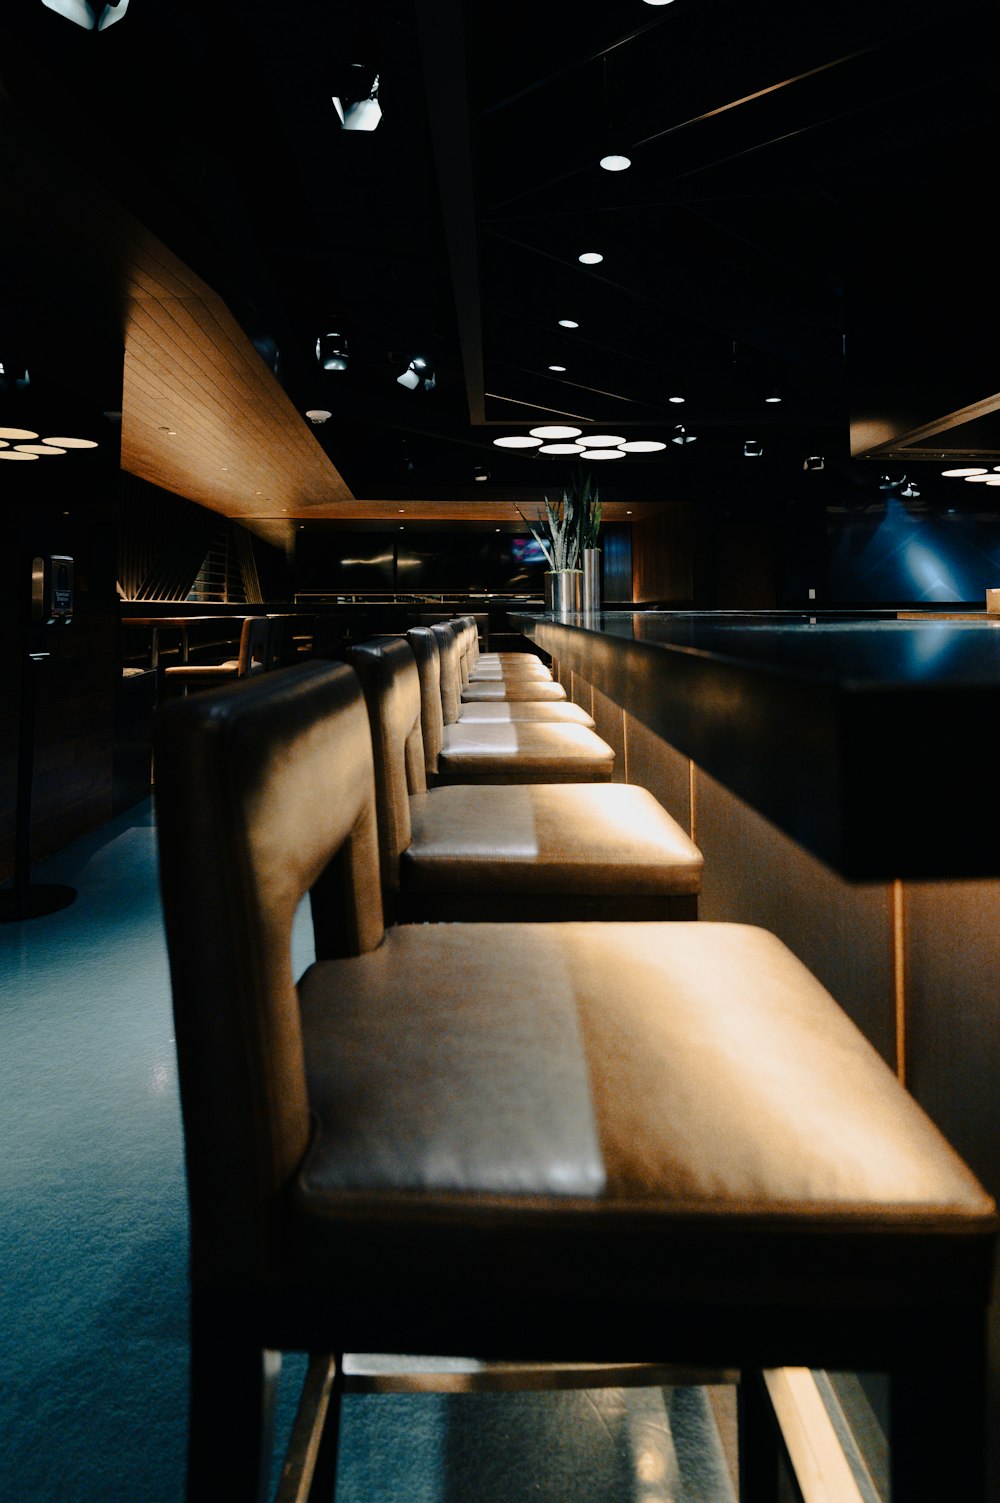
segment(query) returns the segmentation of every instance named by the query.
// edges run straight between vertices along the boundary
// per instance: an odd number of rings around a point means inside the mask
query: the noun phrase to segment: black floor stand
[[[55,884],[32,884],[30,880],[31,860],[31,814],[35,740],[35,674],[50,654],[29,652],[23,661],[20,690],[14,876],[12,885],[0,892],[0,922],[12,922],[47,915],[69,906],[78,895],[73,887]]]

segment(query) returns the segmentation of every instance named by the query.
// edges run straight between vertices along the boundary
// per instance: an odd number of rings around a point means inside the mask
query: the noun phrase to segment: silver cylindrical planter
[[[583,609],[585,613],[600,612],[602,606],[601,595],[601,550],[596,548],[583,549]]]
[[[548,571],[544,576],[546,609],[555,616],[564,618],[582,611],[582,590],[583,572],[579,570]]]

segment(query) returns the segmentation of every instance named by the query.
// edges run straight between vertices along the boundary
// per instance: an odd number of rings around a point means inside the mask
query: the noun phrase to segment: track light
[[[410,390],[414,390],[421,386],[426,391],[432,391],[436,384],[436,376],[434,371],[425,357],[418,355],[411,359],[405,371],[396,378],[398,383]]]
[[[819,455],[811,455],[804,458],[802,467],[804,471],[822,471],[825,467],[825,461],[823,456]]]
[[[116,3],[109,4],[91,3],[87,0],[41,0],[44,6],[85,29],[103,31],[121,19],[127,11],[129,0],[120,0]]]
[[[671,441],[677,444],[683,445],[692,443],[696,441],[696,436],[688,433],[686,429],[683,425],[676,425],[674,431]]]
[[[744,442],[743,449],[744,457],[753,458],[763,456],[763,447],[760,441],[753,439],[749,439]]]
[[[354,64],[349,69],[348,80],[343,94],[332,96],[332,101],[339,117],[343,130],[374,132],[383,116],[378,98],[379,88],[379,75],[366,65]]]
[[[345,336],[338,332],[330,331],[320,335],[316,342],[316,359],[324,371],[347,371],[349,361],[348,342]]]

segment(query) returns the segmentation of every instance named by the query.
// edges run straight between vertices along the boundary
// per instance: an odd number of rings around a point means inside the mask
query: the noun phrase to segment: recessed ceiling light
[[[520,435],[513,435],[493,440],[494,446],[511,449],[540,447],[542,442],[539,438]]]
[[[626,514],[627,516],[631,516],[633,514],[631,510],[626,510]]]
[[[0,452],[0,460],[32,461],[37,460],[38,456],[34,454],[21,453],[14,450]]]
[[[767,404],[777,404],[781,403],[782,399],[779,392],[775,387],[764,399]]]
[[[987,472],[985,467],[962,467],[945,470],[941,472],[942,476],[947,477],[966,478],[976,475],[985,475]]]
[[[38,456],[65,454],[67,449],[43,443],[41,444],[18,444],[14,446],[18,451],[29,454],[33,454]]]
[[[66,449],[90,449],[98,447],[97,442],[89,439],[58,437],[45,437],[44,442],[49,445]]]
[[[24,440],[33,440],[37,439],[39,435],[33,431],[18,428],[8,427],[0,427],[0,437],[9,440],[17,439]]]
[[[579,322],[569,319],[560,319],[558,322],[560,327],[571,329],[575,329],[579,327]]]
[[[654,6],[660,6],[672,3],[672,0],[644,0],[644,3]]]
[[[601,449],[591,448],[583,451],[581,455],[581,459],[594,460],[609,460],[627,457],[620,449]]]
[[[649,453],[663,450],[667,447],[664,442],[648,440],[634,440],[619,444],[618,447],[627,453]]]
[[[618,435],[597,434],[584,436],[579,439],[580,444],[585,447],[604,448],[620,445],[625,442],[624,436]]]
[[[743,451],[744,457],[752,458],[763,456],[763,447],[760,441],[755,439],[748,439],[744,442]]]
[[[605,170],[611,172],[618,172],[626,170],[631,166],[631,159],[623,154],[612,153],[601,157],[599,165]]]
[[[577,443],[561,443],[557,442],[542,445],[538,452],[543,454],[560,455],[573,455],[585,452],[582,446]]]
[[[668,401],[672,404],[683,404],[686,400],[684,396],[678,395],[673,395],[668,398]]]
[[[529,430],[530,434],[541,439],[565,439],[578,438],[581,432],[580,428],[564,425],[544,425]]]
[[[563,365],[551,364],[547,367],[550,371],[564,373],[568,369]]]
[[[579,255],[578,259],[582,264],[589,265],[595,265],[601,263],[604,259],[602,253],[592,252],[584,252]]]

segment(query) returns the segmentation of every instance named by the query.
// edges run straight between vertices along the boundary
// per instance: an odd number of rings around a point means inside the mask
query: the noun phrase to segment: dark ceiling
[[[122,22],[98,34],[25,0],[11,29],[7,86],[17,105],[223,296],[300,411],[323,407],[333,416],[314,431],[357,498],[530,496],[565,484],[576,461],[498,450],[492,439],[549,421],[668,443],[664,451],[614,463],[616,494],[651,499],[685,493],[695,475],[739,476],[749,463],[800,469],[810,453],[850,468],[849,419],[899,411],[905,429],[1000,389],[991,367],[998,319],[985,213],[997,150],[995,5],[890,0],[777,0],[759,8],[722,0],[507,1],[502,7],[447,0],[300,0],[285,7],[257,0],[133,0]],[[372,134],[341,130],[331,101],[358,62],[377,68],[383,120]],[[349,339],[348,371],[321,372],[314,343],[329,328]],[[418,353],[436,372],[434,390],[405,390],[395,379]],[[631,169],[609,174],[597,165],[609,149],[628,153]],[[680,422],[697,441],[682,447],[668,442]],[[743,457],[746,439],[763,445],[763,462]],[[592,249],[605,259],[588,268],[577,257]]]

